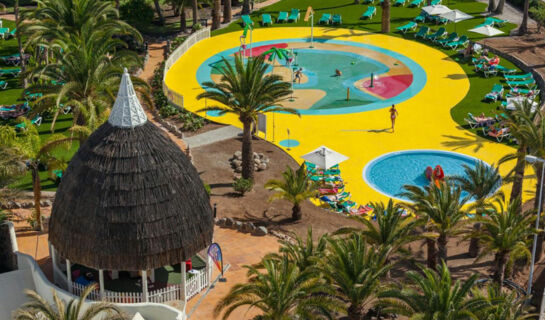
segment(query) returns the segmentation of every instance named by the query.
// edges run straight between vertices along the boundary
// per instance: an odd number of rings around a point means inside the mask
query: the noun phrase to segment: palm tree
[[[391,5],[390,0],[384,0],[382,3],[382,12],[381,19],[382,23],[381,30],[382,33],[389,33],[390,31],[390,9]]]
[[[210,90],[198,95],[197,99],[210,99],[223,105],[221,106],[214,106],[201,109],[198,111],[218,111],[222,114],[229,113],[236,114],[243,125],[242,158],[242,178],[253,180],[254,171],[251,129],[252,123],[256,123],[258,114],[263,113],[281,111],[299,115],[298,110],[282,107],[280,103],[291,93],[291,84],[283,82],[280,75],[267,75],[268,65],[263,56],[251,58],[245,63],[241,55],[236,55],[234,65],[223,57],[224,66],[220,68],[221,82],[206,82],[202,84]]]
[[[505,6],[505,0],[499,0],[494,12],[496,14],[503,14],[504,4]]]
[[[224,0],[223,18],[223,22],[225,23],[229,23],[231,21],[232,17],[232,5],[231,0]]]
[[[119,308],[112,304],[107,302],[98,302],[91,304],[86,308],[84,308],[84,303],[88,295],[95,289],[96,285],[90,285],[83,292],[79,299],[73,299],[66,306],[65,302],[58,297],[54,290],[53,295],[54,305],[50,305],[47,301],[36,292],[32,290],[28,290],[25,292],[30,301],[26,303],[15,313],[14,320],[36,320],[40,319],[47,320],[63,320],[67,319],[74,320],[96,320],[100,319],[107,320],[121,320],[128,319]]]
[[[488,7],[487,6],[487,11],[491,13],[493,12],[496,6],[495,5],[495,0],[489,0]]]
[[[331,284],[334,289],[334,293],[339,299],[348,303],[347,315],[350,320],[361,320],[365,314],[365,310],[375,299],[377,294],[381,289],[381,281],[391,266],[385,265],[386,255],[385,249],[368,245],[364,237],[361,233],[353,233],[345,238],[328,239],[329,247],[328,252],[321,261],[320,266],[321,271]]]
[[[159,23],[160,26],[164,25],[165,21],[165,20],[162,13],[161,8],[159,1],[160,0],[153,0],[157,15],[158,15]]]
[[[24,158],[17,148],[2,144],[0,147],[0,208],[8,201],[14,198],[18,194],[17,190],[13,188],[9,188],[9,185],[14,182],[26,172],[26,167],[24,162]],[[0,134],[4,133],[4,130],[0,130]],[[4,139],[0,137],[0,142]]]
[[[324,280],[316,276],[313,270],[301,270],[285,256],[280,259],[264,258],[260,265],[265,271],[261,272],[259,268],[251,266],[245,266],[248,270],[248,282],[234,285],[229,293],[219,301],[215,308],[215,317],[219,316],[222,311],[224,311],[222,319],[228,319],[234,310],[242,306],[259,309],[262,314],[254,319],[332,319],[332,312],[340,310],[341,303],[332,297],[333,291],[331,287],[326,284]]]
[[[242,10],[241,14],[249,14],[250,12],[250,0],[243,0],[243,3]]]
[[[535,216],[529,211],[520,214],[521,198],[511,202],[505,211],[499,202],[500,210],[493,210],[486,216],[476,218],[482,225],[481,230],[474,231],[473,236],[480,239],[486,249],[477,259],[482,259],[486,255],[490,253],[494,253],[494,262],[495,262],[493,279],[501,286],[505,277],[505,272],[507,264],[512,265],[515,260],[526,257],[529,259],[531,254],[528,248],[530,244],[531,236],[537,231],[532,227]]]
[[[401,254],[409,254],[403,246],[422,237],[414,233],[414,229],[418,226],[419,221],[413,217],[409,216],[403,216],[403,208],[398,204],[394,204],[391,198],[386,207],[383,202],[376,203],[372,203],[376,217],[375,223],[361,216],[350,216],[364,226],[361,229],[350,227],[338,229],[334,234],[348,234],[354,232],[361,232],[366,242],[371,245],[383,247],[387,249],[385,260],[385,264],[389,264],[390,255],[401,253]]]
[[[480,299],[485,302],[485,306],[476,312],[478,319],[497,320],[520,320],[533,319],[538,315],[530,313],[531,307],[527,303],[526,297],[520,296],[514,291],[509,292],[504,290],[498,285],[490,285],[485,288],[484,293],[481,288],[474,288],[473,295],[478,299]]]
[[[192,13],[193,25],[197,24],[198,22],[199,17],[198,14],[198,0],[191,0]]]
[[[478,161],[474,168],[467,165],[463,165],[464,169],[464,175],[452,177],[453,179],[461,188],[464,191],[474,198],[475,202],[471,205],[471,209],[475,209],[477,216],[482,216],[490,206],[490,200],[497,198],[504,199],[503,193],[499,188],[501,184],[501,176],[497,167],[491,167],[481,161]],[[480,251],[478,238],[473,237],[470,242],[469,251],[469,255],[476,258]],[[474,233],[478,233],[480,226],[478,222],[473,225]]]
[[[305,165],[303,164],[295,171],[290,167],[286,165],[286,169],[282,174],[284,180],[270,180],[265,184],[265,188],[277,192],[270,197],[269,201],[273,201],[279,199],[283,199],[292,203],[292,219],[296,221],[301,219],[302,217],[301,203],[306,200],[316,196],[318,185],[309,178]]]
[[[427,230],[434,232],[437,236],[436,240],[439,258],[446,262],[448,256],[447,249],[448,238],[463,233],[463,220],[467,214],[462,208],[468,200],[467,196],[461,200],[461,187],[451,186],[451,182],[444,182],[438,187],[435,185],[427,186],[423,188],[408,185],[404,187],[406,191],[401,194],[413,203],[405,205],[412,210],[416,215],[420,215],[425,222]],[[434,251],[429,248],[430,245],[434,245],[434,243],[428,242],[428,267],[435,268],[436,264],[436,259],[432,256]]]
[[[482,300],[473,298],[470,294],[477,279],[478,275],[474,274],[462,282],[459,280],[453,283],[450,272],[445,262],[443,260],[436,270],[429,268],[422,268],[420,272],[414,271],[410,271],[405,274],[410,284],[400,290],[396,288],[386,291],[379,296],[382,298],[381,304],[387,306],[385,310],[415,319],[424,320],[449,319],[480,319],[475,315],[484,304]]]
[[[523,6],[523,16],[522,21],[519,27],[518,31],[519,35],[523,35],[527,33],[528,29],[527,24],[528,24],[529,12],[529,8],[530,0],[525,0]]]
[[[214,0],[213,2],[212,15],[212,23],[211,30],[215,30],[219,28],[221,23],[221,0]]]

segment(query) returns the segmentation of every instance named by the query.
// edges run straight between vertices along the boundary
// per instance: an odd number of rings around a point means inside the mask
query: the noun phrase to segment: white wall
[[[1,274],[0,275],[0,320],[10,320],[12,312],[16,310],[21,305],[28,301],[24,293],[26,289],[34,290],[35,289],[31,272],[27,269],[25,270],[17,270]]]

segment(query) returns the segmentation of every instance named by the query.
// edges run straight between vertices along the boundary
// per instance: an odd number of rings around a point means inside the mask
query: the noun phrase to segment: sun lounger
[[[493,25],[497,27],[501,27],[505,25],[508,21],[509,20],[505,20],[493,17],[489,17],[485,18],[485,23],[487,23]]]
[[[519,81],[506,81],[510,88],[512,88],[524,86],[528,88],[535,85],[535,80],[532,78],[528,79]]]
[[[458,40],[450,42],[445,45],[445,47],[456,50],[459,47],[466,47],[469,42],[469,41],[467,37],[468,36],[462,35]]]
[[[4,34],[3,38],[7,40],[7,39],[14,38],[15,36],[16,31],[17,29],[15,28],[13,29],[9,32],[4,33]]]
[[[348,213],[351,215],[366,215],[373,211],[373,208],[367,205],[365,206],[361,206],[361,205],[357,208],[354,207],[350,209]]]
[[[414,0],[409,3],[408,7],[418,7],[422,5],[424,1],[425,0]]]
[[[362,15],[360,19],[371,19],[376,13],[376,7],[372,6],[369,6],[365,12]]]
[[[16,77],[21,73],[21,69],[19,68],[15,68],[17,69],[0,69],[0,76],[9,76]]]
[[[277,23],[283,23],[287,22],[288,13],[283,11],[281,11],[281,13],[280,11],[277,19]]]
[[[25,92],[25,99],[28,103],[28,101],[32,101],[42,97],[44,95],[41,93],[35,93]]]
[[[434,5],[438,5],[442,3],[442,0],[432,0],[431,3],[432,7]]]
[[[373,4],[375,0],[363,0],[363,2],[361,3],[366,4]]]
[[[490,117],[476,117],[474,116],[470,113],[468,113],[468,120],[476,124],[476,127],[488,126],[494,124],[495,120],[494,118]]]
[[[506,75],[504,76],[506,80],[513,81],[520,80],[524,80],[533,78],[533,77],[532,73],[525,73],[527,74],[519,75]]]
[[[508,138],[510,137],[509,128],[502,128],[499,130],[497,130],[493,127],[488,127],[490,128],[483,127],[482,132],[487,136],[495,138],[498,142],[501,142],[504,138]]]
[[[405,0],[396,0],[393,5],[396,6],[404,6],[405,4]]]
[[[288,18],[288,22],[297,22],[300,17],[300,14],[298,9],[291,9],[291,12]]]
[[[437,31],[431,34],[429,34],[424,37],[424,39],[434,41],[443,37],[447,34],[446,31],[447,30],[443,27],[440,27]]]
[[[319,21],[319,24],[330,24],[331,22],[331,14],[325,13],[323,14],[322,15],[322,16]]]
[[[531,99],[535,99],[535,98],[540,92],[540,90],[535,87],[534,85],[534,87],[526,89],[520,88],[513,88],[510,90],[510,94],[513,96],[524,96]]]
[[[414,31],[417,27],[417,23],[413,21],[411,21],[406,24],[402,26],[396,28],[397,30],[403,32],[401,33],[405,33],[409,31]]]
[[[428,15],[425,11],[421,11],[421,12],[418,16],[413,19],[413,21],[420,23],[421,23],[425,22],[428,16]]]
[[[332,18],[332,24],[337,25],[342,24],[342,16],[339,14],[334,14]]]
[[[506,76],[517,72],[517,69],[509,69],[500,65],[496,65],[496,69],[500,72],[501,72]]]
[[[439,16],[433,15],[429,16],[428,15],[428,20],[432,23],[434,23],[438,25],[441,24],[445,24],[449,21],[448,20]]]
[[[438,43],[440,45],[444,46],[448,43],[455,41],[458,37],[457,33],[455,32],[448,34],[447,38],[443,39],[439,39],[434,42]]]
[[[248,25],[253,26],[254,22],[252,21],[250,16],[248,15],[242,15],[241,18],[242,18],[243,26],[244,26]]]
[[[1,80],[0,83],[0,89],[5,90],[7,88],[8,82],[4,80]]]
[[[503,96],[504,87],[500,84],[494,84],[494,85],[491,91],[485,95],[485,100],[492,101],[496,102],[496,101],[501,99]]]
[[[261,17],[261,21],[263,26],[271,26],[273,23],[272,19],[270,14],[262,14]]]
[[[418,32],[416,33],[415,33],[414,37],[417,38],[419,37],[423,39],[425,38],[429,31],[429,27],[425,26],[421,26]]]
[[[0,28],[0,37],[3,38],[4,38],[5,34],[8,33],[9,33],[9,28]]]

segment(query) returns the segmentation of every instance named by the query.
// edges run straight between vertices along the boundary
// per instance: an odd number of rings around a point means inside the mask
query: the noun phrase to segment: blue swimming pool
[[[479,159],[458,153],[438,150],[406,150],[385,154],[373,160],[366,165],[363,171],[363,179],[373,188],[384,195],[401,200],[408,200],[400,196],[400,193],[404,191],[403,186],[408,185],[426,186],[430,182],[425,178],[424,172],[427,166],[434,167],[439,164],[443,169],[446,176],[464,175],[464,164],[469,166],[474,167]]]

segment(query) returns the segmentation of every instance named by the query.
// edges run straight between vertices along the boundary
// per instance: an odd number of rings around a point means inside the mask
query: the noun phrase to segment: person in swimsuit
[[[299,84],[301,83],[302,73],[303,75],[303,70],[304,69],[300,68],[295,72],[295,75],[294,82],[298,82]]]
[[[342,72],[338,69],[336,69],[335,72],[335,76],[338,77],[342,76]]]
[[[398,112],[394,105],[392,105],[390,109],[389,109],[391,121],[391,127],[393,133],[394,131],[395,121],[398,114]]]

